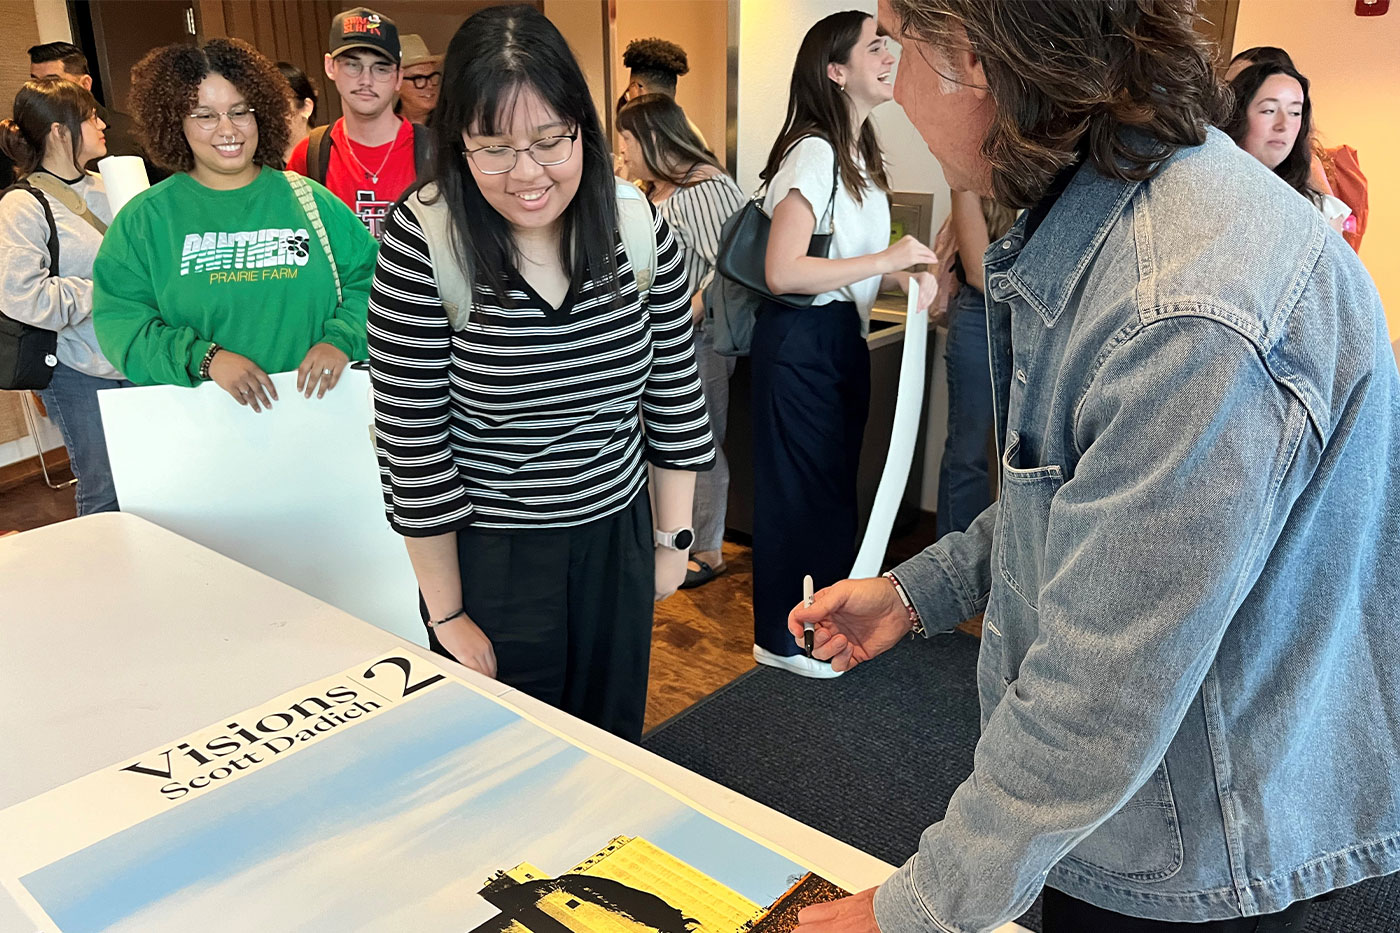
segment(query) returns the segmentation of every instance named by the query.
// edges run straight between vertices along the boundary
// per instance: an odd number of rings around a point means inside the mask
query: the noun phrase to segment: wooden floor
[[[728,569],[715,580],[697,589],[680,591],[656,607],[645,727],[649,729],[673,716],[755,666],[752,657],[752,562],[750,548],[727,541],[723,548]],[[51,491],[38,476],[0,492],[0,534],[26,530],[75,517],[73,488]],[[916,522],[892,540],[887,557],[891,564],[908,558],[934,539],[932,515],[921,514]],[[71,476],[65,468],[52,473],[55,483]],[[968,630],[980,635],[980,622],[974,622]]]

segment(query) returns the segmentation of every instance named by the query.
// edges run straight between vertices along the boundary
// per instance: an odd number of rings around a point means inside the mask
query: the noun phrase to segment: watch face
[[[689,529],[682,529],[675,533],[674,540],[674,548],[678,550],[688,550],[694,542],[694,533]]]

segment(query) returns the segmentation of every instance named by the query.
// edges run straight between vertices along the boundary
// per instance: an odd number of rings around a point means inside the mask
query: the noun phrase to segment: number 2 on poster
[[[438,673],[414,683],[410,683],[411,675],[411,663],[408,658],[396,656],[382,659],[376,662],[363,672],[362,676],[367,679],[376,678],[375,669],[386,664],[391,665],[399,669],[403,676],[403,685],[401,690],[400,699],[404,698],[420,690],[445,679],[444,674]]]

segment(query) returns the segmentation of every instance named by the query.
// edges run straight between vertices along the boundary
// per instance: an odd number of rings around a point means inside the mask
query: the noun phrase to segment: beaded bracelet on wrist
[[[882,576],[889,580],[892,584],[898,597],[908,613],[911,628],[910,635],[924,636],[926,632],[922,620],[903,586],[892,571],[886,571]]]
[[[209,347],[202,359],[199,368],[199,379],[206,380],[210,379],[209,371],[212,361],[216,354],[223,349],[220,345],[211,342]]]

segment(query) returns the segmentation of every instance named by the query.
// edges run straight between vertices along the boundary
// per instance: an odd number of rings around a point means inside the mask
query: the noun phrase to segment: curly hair
[[[1208,127],[1220,117],[1228,98],[1213,71],[1211,46],[1194,28],[1195,0],[1096,0],[1092,2],[1000,3],[983,0],[890,0],[903,34],[928,42],[936,51],[969,46],[982,62],[996,113],[981,149],[992,168],[992,184],[998,202],[1023,208],[1038,202],[1059,170],[1085,159],[1104,176],[1133,181],[1149,180],[1178,148],[1203,144]]]
[[[184,118],[197,105],[199,84],[210,74],[218,74],[233,84],[253,110],[258,132],[258,143],[253,158],[254,165],[281,168],[290,138],[288,84],[271,60],[240,39],[212,39],[201,48],[175,44],[153,50],[131,69],[130,108],[148,157],[158,165],[172,172],[189,172],[194,166],[194,158],[185,134]]]
[[[646,38],[630,41],[623,54],[623,65],[638,76],[650,79],[650,84],[668,88],[674,93],[678,77],[687,74],[689,70],[688,59],[684,50],[674,43],[658,38]]]

